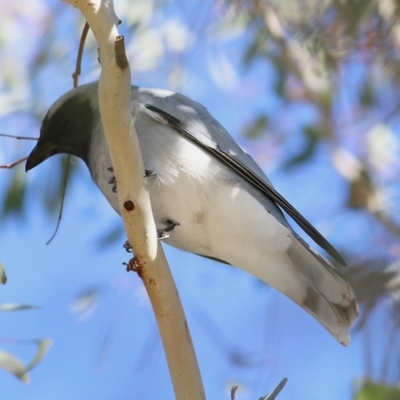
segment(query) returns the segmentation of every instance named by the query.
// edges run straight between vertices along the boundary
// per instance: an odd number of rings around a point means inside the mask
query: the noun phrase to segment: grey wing
[[[140,89],[140,101],[153,118],[172,127],[187,138],[211,153],[274,202],[290,215],[293,219],[310,237],[339,263],[345,267],[346,262],[334,247],[274,188],[259,166],[235,141],[230,135],[209,113],[206,108],[184,96],[177,93],[147,89]],[[275,216],[282,222],[283,217],[278,209],[271,209]]]

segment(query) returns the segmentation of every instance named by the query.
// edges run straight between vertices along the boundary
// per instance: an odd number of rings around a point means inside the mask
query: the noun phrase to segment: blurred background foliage
[[[400,316],[400,212],[399,192],[400,152],[399,120],[400,94],[400,6],[396,0],[227,0],[212,1],[123,0],[115,2],[122,21],[121,31],[128,39],[128,52],[135,82],[154,87],[167,80],[169,88],[191,94],[201,90],[204,83],[196,77],[195,58],[206,57],[210,79],[222,90],[229,92],[240,85],[239,78],[248,71],[259,71],[258,90],[265,92],[274,104],[260,104],[257,112],[239,121],[238,132],[258,162],[277,176],[287,176],[289,184],[297,188],[302,199],[316,201],[302,210],[328,236],[347,258],[349,266],[345,273],[355,289],[361,304],[361,315],[357,327],[366,337],[366,359],[374,340],[368,333],[369,320],[376,306],[384,304],[388,311],[388,335],[397,341]],[[66,77],[72,73],[83,20],[78,25],[66,16],[67,6],[58,2],[52,5],[36,0],[28,2],[0,2],[3,16],[0,32],[0,118],[4,121],[19,116],[21,125],[18,132],[2,132],[27,135],[36,131],[52,100],[49,87],[60,87],[60,94],[67,89]],[[0,194],[0,223],[23,220],[33,196],[39,199],[55,222],[61,199],[61,186],[67,162],[60,159],[59,164],[35,182],[35,189],[30,188],[22,166],[1,172],[1,179],[7,182],[5,191]],[[0,162],[5,164],[27,155],[33,143],[0,137]],[[360,386],[355,396],[356,400],[400,398],[399,390],[369,381]],[[94,40],[90,34],[85,48],[83,68],[85,81],[97,79],[99,71]],[[120,227],[116,225],[98,239],[101,247],[123,237]],[[35,45],[32,50],[17,45],[28,30]],[[398,362],[399,352],[387,351],[382,356],[382,363]],[[79,177],[80,164],[72,162],[69,186]],[[333,198],[324,204],[318,204],[319,191],[330,191]],[[181,7],[181,18],[174,17],[173,7]]]

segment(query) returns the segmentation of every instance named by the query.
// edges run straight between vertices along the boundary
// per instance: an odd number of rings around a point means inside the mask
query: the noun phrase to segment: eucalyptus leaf
[[[12,214],[16,214],[22,216],[24,213],[24,205],[26,190],[26,183],[25,174],[22,167],[18,165],[15,169],[7,189],[3,204],[2,211],[2,217],[8,216]]]
[[[363,382],[363,384],[359,392],[355,395],[354,400],[400,400],[400,387],[398,386],[390,385],[382,383],[378,383],[369,381]]]
[[[266,131],[269,121],[268,116],[264,114],[256,117],[255,119],[249,127],[245,128],[245,134],[248,138],[252,138],[253,139],[262,136]]]
[[[3,303],[5,304],[0,304],[0,312],[19,311],[24,311],[26,310],[37,309],[41,307],[30,305],[25,304]]]
[[[26,371],[30,371],[31,370],[39,364],[45,356],[49,349],[53,344],[53,340],[46,338],[44,339],[39,339],[35,341],[37,345],[37,350],[32,360],[26,367]]]
[[[262,397],[258,400],[275,400],[278,395],[282,390],[286,384],[288,380],[287,378],[284,378],[278,385],[271,393],[264,397]]]
[[[306,143],[303,149],[296,155],[284,163],[284,168],[288,169],[308,161],[312,158],[316,151],[319,142],[321,137],[321,135],[317,129],[311,126],[306,126],[303,130],[304,136],[306,140]]]
[[[26,383],[30,381],[25,367],[23,363],[17,358],[13,355],[0,349],[0,368],[2,368],[9,372],[19,379]]]
[[[0,283],[5,284],[7,283],[7,277],[6,275],[5,270],[2,263],[1,262],[0,260]]]

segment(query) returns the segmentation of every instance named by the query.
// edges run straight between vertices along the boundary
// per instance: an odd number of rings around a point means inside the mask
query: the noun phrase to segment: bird
[[[310,247],[289,224],[282,211],[286,212],[306,234],[338,263],[345,266],[346,262],[339,253],[275,188],[255,161],[231,136],[203,105],[172,90],[131,87],[131,110],[143,160],[152,209],[159,238],[174,247],[242,269],[273,287],[296,303],[318,321],[342,345],[347,346],[350,342],[349,330],[358,316],[358,304],[352,287],[329,261]],[[42,123],[38,141],[27,159],[25,169],[29,171],[53,155],[64,153],[79,157],[85,162],[95,183],[113,208],[118,212],[117,184],[100,116],[98,96],[98,81],[76,87],[59,98],[49,109]]]

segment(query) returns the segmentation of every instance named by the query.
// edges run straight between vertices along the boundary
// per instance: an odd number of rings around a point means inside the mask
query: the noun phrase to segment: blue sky
[[[41,364],[30,373],[31,383],[26,386],[4,371],[0,371],[1,398],[13,400],[58,399],[139,399],[173,398],[172,388],[154,319],[140,280],[135,274],[127,274],[121,264],[130,257],[122,248],[123,236],[110,245],[99,245],[99,239],[121,222],[92,182],[82,162],[78,160],[77,176],[69,186],[60,230],[50,246],[44,245],[54,231],[55,219],[45,212],[42,197],[36,194],[57,176],[58,161],[54,158],[29,173],[25,220],[14,215],[3,221],[0,236],[0,257],[7,271],[9,281],[0,291],[0,303],[25,303],[40,306],[38,310],[0,314],[0,337],[17,339],[50,338],[55,343]],[[273,389],[284,376],[290,380],[278,399],[342,400],[351,399],[354,381],[366,374],[363,337],[355,334],[350,348],[343,348],[313,319],[277,292],[241,271],[165,246],[165,250],[178,286],[193,337],[208,399],[229,399],[229,387],[239,383],[238,400],[256,399]],[[340,180],[332,181],[333,169],[324,157],[324,149],[314,163],[301,167],[289,176],[276,168],[284,157],[297,149],[301,140],[296,137],[298,126],[313,120],[313,112],[307,106],[288,111],[286,123],[293,125],[293,136],[284,148],[277,150],[270,136],[251,143],[240,137],[241,128],[260,110],[283,112],[272,91],[274,76],[269,66],[258,64],[250,70],[243,69],[238,62],[245,40],[212,42],[209,35],[199,35],[184,62],[187,72],[180,91],[207,106],[211,113],[263,164],[279,191],[325,233],[340,244],[341,224],[350,224],[344,217],[330,217],[322,223],[319,219],[337,208],[344,194]],[[29,94],[28,103],[43,113],[57,97],[70,88],[78,33],[68,34],[76,25],[78,12],[65,4],[55,6],[48,2],[39,3],[47,13],[56,7],[60,11],[58,35],[63,42],[53,64],[38,72],[36,86],[41,92]],[[38,136],[37,120],[17,114],[0,120],[0,132]],[[171,88],[166,70],[135,71],[134,83],[143,86]],[[173,18],[189,26],[188,13],[171,4],[167,11],[154,12],[154,24]],[[25,154],[33,145],[11,143],[0,137],[1,156],[11,162],[14,152]],[[1,341],[0,346],[27,361],[34,352],[34,347]],[[78,298],[89,291],[95,292],[94,308],[76,312]],[[92,68],[97,64],[86,52],[82,82],[93,80],[96,75]],[[222,65],[227,59],[232,65],[231,77],[226,79],[210,67],[215,59]],[[30,50],[44,41],[35,33],[18,38]],[[379,339],[382,347],[386,344],[381,335],[385,323],[379,319],[371,328],[371,336]],[[0,191],[4,192],[11,172],[1,170]],[[375,362],[378,367],[380,354],[378,348]],[[210,9],[202,10],[207,20]]]

